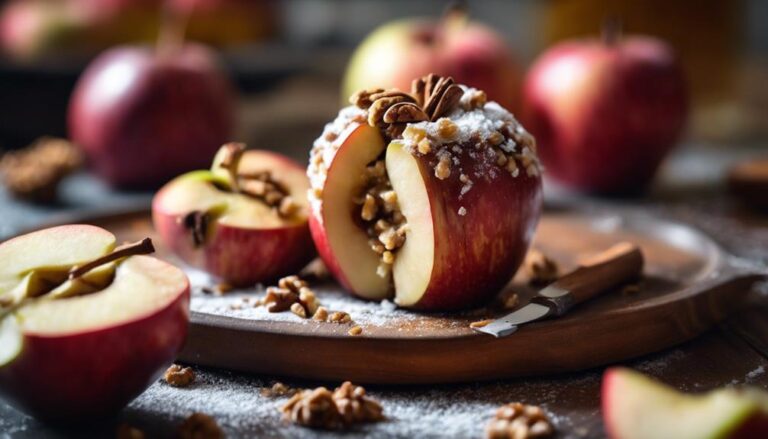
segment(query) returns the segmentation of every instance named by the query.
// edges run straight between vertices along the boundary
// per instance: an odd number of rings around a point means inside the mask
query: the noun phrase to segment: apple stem
[[[469,14],[467,2],[466,0],[455,0],[448,4],[442,16],[440,25],[439,38],[436,39],[438,43],[445,38],[445,36],[451,33],[454,33],[466,27],[469,19]]]
[[[169,2],[164,2],[162,23],[159,30],[156,51],[160,57],[164,57],[178,50],[182,45],[185,39],[186,30],[191,13],[181,14],[170,9]],[[195,2],[193,4],[192,11],[194,8]]]
[[[117,248],[112,252],[89,262],[73,267],[69,272],[68,278],[71,280],[80,277],[89,271],[97,267],[122,258],[135,255],[149,254],[155,251],[154,247],[150,238],[145,238],[139,241],[122,245]]]
[[[623,25],[621,19],[609,16],[604,18],[601,27],[601,39],[606,46],[614,46],[618,43],[622,36],[623,30]]]
[[[220,166],[228,171],[230,175],[231,185],[234,192],[239,192],[238,173],[237,172],[241,158],[246,148],[244,143],[231,142],[226,144],[222,147],[224,150],[224,156],[220,164]]]

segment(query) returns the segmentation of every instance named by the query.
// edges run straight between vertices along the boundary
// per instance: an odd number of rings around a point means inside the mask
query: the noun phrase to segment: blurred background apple
[[[231,138],[234,124],[233,91],[227,78],[217,65],[215,53],[200,45],[189,44],[179,47],[172,47],[167,50],[144,47],[119,47],[103,53],[86,69],[74,90],[69,109],[69,132],[74,142],[81,146],[94,170],[106,181],[115,186],[127,188],[152,188],[183,172],[203,167],[209,162],[219,147]]]
[[[685,79],[671,48],[661,40],[645,36],[621,36],[618,23],[608,21],[602,38],[565,41],[545,51],[535,62],[527,75],[524,87],[524,119],[527,127],[537,139],[541,156],[546,164],[549,175],[570,186],[584,191],[608,194],[636,193],[647,186],[662,160],[679,139],[685,124],[688,106]]]
[[[409,91],[412,79],[431,73],[452,77],[458,82],[486,91],[490,99],[495,100],[512,111],[517,110],[521,70],[504,38],[492,28],[478,22],[471,21],[466,7],[458,3],[448,8],[441,19],[421,18],[408,18],[388,23],[374,30],[360,45],[353,54],[345,74],[342,92],[344,101],[357,90],[376,87],[395,87]]]

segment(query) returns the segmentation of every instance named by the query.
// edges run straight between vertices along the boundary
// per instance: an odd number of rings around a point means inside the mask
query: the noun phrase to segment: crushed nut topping
[[[174,387],[185,387],[191,384],[195,379],[195,372],[189,367],[184,367],[174,364],[165,371],[164,380],[170,385]]]
[[[384,419],[383,410],[380,404],[366,395],[364,388],[345,382],[333,392],[324,387],[302,391],[293,396],[281,409],[285,418],[296,424],[312,428],[325,429],[338,429],[360,423],[377,422]]]
[[[486,437],[489,439],[521,439],[538,438],[550,436],[554,433],[554,428],[549,418],[543,410],[539,407],[516,402],[501,406],[497,411],[495,417],[488,425],[486,429]]]
[[[208,415],[201,413],[192,413],[180,426],[177,433],[177,437],[181,439],[222,439],[226,436],[223,431],[216,422],[214,418]]]
[[[130,425],[126,424],[120,424],[117,429],[115,435],[116,439],[144,439],[145,435],[143,431]]]
[[[343,311],[337,311],[330,314],[327,320],[328,322],[343,324],[351,322],[351,316],[347,313]]]
[[[540,251],[536,249],[530,249],[523,263],[523,269],[527,276],[529,284],[537,286],[551,283],[558,279],[559,271],[559,267],[555,262]]]
[[[267,388],[263,388],[260,392],[261,395],[267,397],[272,398],[279,397],[292,396],[302,390],[300,389],[290,387],[285,384],[281,382],[275,382],[272,386]]]
[[[355,201],[359,201],[361,222],[368,236],[371,249],[380,256],[379,274],[384,277],[390,272],[397,250],[404,245],[407,231],[405,218],[400,211],[397,196],[392,187],[386,171],[384,160],[380,159],[366,167],[362,191]]]
[[[348,335],[353,336],[361,335],[363,331],[363,328],[360,326],[354,326],[348,330]]]
[[[8,191],[16,197],[44,203],[52,202],[56,197],[56,190],[61,180],[79,168],[82,162],[82,157],[77,148],[65,139],[43,137],[24,149],[8,152],[0,160],[0,175]]]
[[[264,298],[255,300],[253,306],[265,306],[269,312],[280,312],[289,311],[303,319],[310,318],[318,322],[327,322],[345,324],[352,322],[351,316],[347,313],[342,311],[330,311],[321,305],[315,293],[308,286],[308,282],[295,275],[280,278],[277,286],[267,287]]]
[[[246,150],[246,145],[242,143],[231,142],[222,146],[226,152],[219,166],[229,171],[232,191],[243,194],[258,200],[275,209],[279,216],[287,218],[292,216],[299,211],[299,206],[291,196],[288,188],[273,177],[271,171],[267,170],[255,172],[241,172],[239,168],[242,156]]]

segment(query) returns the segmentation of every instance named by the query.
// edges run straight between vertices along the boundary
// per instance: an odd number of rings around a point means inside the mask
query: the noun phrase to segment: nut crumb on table
[[[348,330],[348,335],[353,336],[357,336],[362,334],[363,330],[364,329],[360,326],[354,326]]]
[[[494,321],[491,319],[486,319],[484,320],[483,320],[471,322],[469,326],[472,328],[479,328],[484,327]]]
[[[191,384],[195,379],[194,371],[189,367],[183,367],[174,363],[165,371],[164,380],[170,385],[174,387],[185,387]]]
[[[488,425],[486,429],[486,439],[518,439],[539,438],[551,436],[555,431],[550,420],[546,413],[539,407],[516,402],[503,405],[497,409],[495,416]]]
[[[279,381],[274,383],[271,387],[264,388],[259,392],[263,396],[273,398],[277,397],[292,396],[302,390],[300,389],[291,387]]]
[[[180,439],[222,439],[226,436],[223,431],[219,426],[213,417],[206,414],[197,412],[185,419],[178,429],[177,436]]]
[[[333,392],[324,387],[320,387],[310,390],[304,390],[294,395],[281,409],[285,418],[295,424],[311,428],[324,429],[340,429],[348,427],[354,424],[376,422],[384,419],[382,407],[377,401],[367,396],[363,387],[356,386],[349,382],[345,382]]]
[[[559,277],[559,268],[556,262],[537,249],[531,248],[527,254],[523,263],[523,269],[527,276],[529,284],[537,286],[548,284],[554,282]]]

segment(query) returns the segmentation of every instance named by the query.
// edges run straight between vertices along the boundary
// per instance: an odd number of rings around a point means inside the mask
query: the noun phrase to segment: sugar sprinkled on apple
[[[585,191],[610,194],[637,193],[649,183],[662,160],[681,135],[687,116],[687,93],[682,71],[670,47],[659,39],[643,36],[621,36],[617,27],[607,25],[602,40],[592,39],[563,42],[549,49],[537,59],[527,75],[524,86],[524,123],[537,138],[541,156],[551,176],[571,187]]]
[[[234,285],[250,285],[294,273],[308,263],[315,254],[307,222],[308,210],[307,192],[309,184],[302,168],[290,159],[277,153],[257,150],[244,151],[244,145],[231,143],[223,146],[214,159],[211,170],[194,171],[183,175],[166,184],[156,195],[153,201],[153,222],[164,243],[186,262]]]
[[[312,187],[310,226],[318,251],[332,274],[346,289],[363,298],[381,300],[393,294],[399,306],[428,310],[460,309],[483,303],[511,278],[526,252],[538,220],[541,206],[541,180],[535,142],[510,113],[494,102],[488,102],[484,92],[455,83],[451,78],[430,75],[414,81],[411,93],[382,89],[361,91],[352,97],[353,106],[342,109],[335,121],[327,125],[311,152],[308,173]]]
[[[115,236],[101,228],[85,225],[68,225],[43,230],[20,236],[0,244],[0,353],[0,391],[23,410],[43,420],[59,422],[76,422],[84,419],[114,414],[150,385],[176,356],[185,341],[189,315],[189,283],[183,272],[174,266],[145,255],[155,250],[148,239],[115,248]]]

